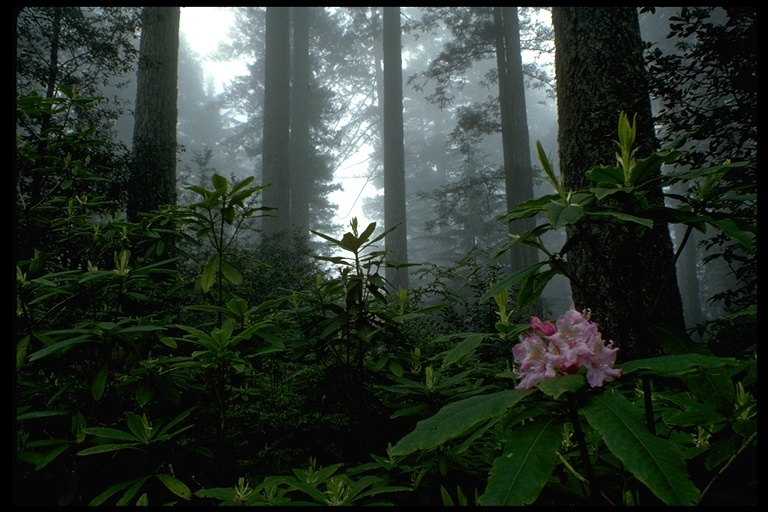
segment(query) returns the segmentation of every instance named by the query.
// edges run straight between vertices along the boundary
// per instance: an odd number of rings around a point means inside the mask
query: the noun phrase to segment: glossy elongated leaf
[[[138,482],[142,482],[146,480],[146,477],[140,479],[134,480],[130,480],[121,482],[112,486],[106,490],[89,502],[89,506],[97,506],[105,502],[109,498],[115,494],[128,487]]]
[[[122,334],[126,333],[143,332],[163,331],[166,328],[162,326],[144,325],[135,325],[137,326],[132,326],[120,329],[118,333]]]
[[[481,422],[503,414],[531,392],[530,390],[508,390],[486,395],[474,396],[445,406],[433,416],[417,423],[415,429],[400,440],[391,450],[391,455],[407,455],[415,451],[433,448],[447,441],[462,435]]]
[[[459,343],[452,349],[448,351],[443,360],[442,367],[445,367],[456,362],[465,356],[472,353],[482,342],[486,335],[482,333],[467,333],[458,335],[465,339]]]
[[[566,375],[558,376],[554,378],[546,379],[535,386],[544,393],[557,400],[563,393],[568,392],[575,393],[586,384],[586,378],[582,371],[581,373],[577,373]]]
[[[171,492],[185,500],[189,500],[191,497],[191,492],[188,486],[183,483],[183,482],[172,476],[167,474],[158,474],[157,477]]]
[[[724,368],[714,370],[702,371],[682,376],[681,379],[692,393],[697,397],[700,402],[709,406],[722,413],[728,414],[733,405],[734,385],[730,373],[730,369]]]
[[[726,218],[722,219],[711,219],[710,223],[721,230],[727,235],[744,246],[748,251],[752,251],[752,241],[749,233],[742,230],[730,219]]]
[[[112,443],[108,444],[97,445],[80,451],[76,455],[89,455],[101,453],[105,453],[115,451],[122,449],[132,449],[139,450],[140,448],[136,445],[124,443]]]
[[[138,439],[146,444],[149,444],[152,437],[152,431],[147,422],[146,417],[136,414],[129,414],[127,420],[127,425],[131,431],[136,437]]]
[[[623,170],[617,167],[609,166],[599,166],[591,169],[586,172],[587,179],[588,178],[599,185],[605,185],[624,186],[624,174]]]
[[[692,353],[687,354],[683,354],[655,357],[630,361],[621,365],[622,374],[625,375],[635,371],[641,371],[652,374],[666,376],[679,376],[696,371],[700,368],[705,369],[711,369],[737,365],[738,361],[734,358],[709,356]]]
[[[117,506],[123,506],[128,505],[133,498],[138,492],[141,488],[148,477],[145,477],[140,480],[132,485],[123,495],[116,503]]]
[[[598,187],[588,189],[592,192],[598,201],[608,196],[620,192],[628,194],[634,190],[634,187],[608,188]]]
[[[46,454],[36,461],[35,471],[38,471],[47,465],[54,460],[69,447],[69,444],[65,443],[55,447],[55,448],[48,452]]]
[[[21,421],[25,420],[41,418],[55,416],[63,416],[69,414],[65,411],[35,411],[33,412],[25,413],[17,416],[17,421]]]
[[[207,293],[216,281],[219,265],[220,257],[217,253],[209,259],[201,277],[201,287],[203,292]]]
[[[227,179],[216,172],[211,178],[212,184],[217,191],[222,191],[226,193],[229,184]]]
[[[552,278],[561,273],[559,270],[550,268],[542,272],[529,275],[523,280],[517,298],[517,309],[521,311],[538,300],[546,286]]]
[[[243,316],[247,311],[247,301],[243,299],[232,299],[227,302],[227,309],[233,313],[239,316]]]
[[[552,225],[554,229],[558,229],[568,225],[576,223],[579,220],[584,217],[585,213],[582,206],[575,204],[571,204],[566,206],[558,202],[552,202],[545,206],[545,214],[547,219]]]
[[[696,504],[701,494],[689,477],[685,460],[677,445],[667,440],[654,436],[648,431],[641,412],[619,393],[604,393],[592,396],[580,410],[592,428],[599,432],[608,448],[623,464],[626,470],[630,472],[667,505],[684,506]]]
[[[609,216],[624,222],[631,222],[639,224],[648,228],[653,228],[653,221],[649,219],[621,212],[607,211],[601,211],[599,212],[591,212],[587,215],[592,216]]]
[[[513,506],[528,505],[534,503],[551,476],[556,462],[555,456],[563,441],[562,421],[554,417],[540,417],[531,422],[511,431],[507,438],[502,454],[494,460],[489,476],[485,492],[479,499],[480,505]]]
[[[510,275],[492,284],[488,291],[483,294],[479,300],[481,303],[492,298],[499,293],[515,284],[517,284],[530,275],[538,271],[538,269],[547,263],[546,261],[542,261],[517,271]]]
[[[85,433],[99,437],[115,440],[122,440],[132,442],[140,442],[142,439],[131,433],[112,428],[104,427],[92,427],[84,429]]]
[[[77,344],[96,341],[90,333],[87,334],[68,339],[48,346],[40,350],[35,352],[29,356],[29,361],[31,362],[61,351],[69,347]]]
[[[688,427],[700,425],[713,425],[723,422],[726,418],[710,407],[695,402],[695,401],[688,399],[683,404],[677,403],[683,406],[683,410],[670,409],[666,410],[662,416],[664,423],[668,425],[672,425],[680,427]]]
[[[106,385],[109,370],[109,366],[101,366],[92,380],[91,393],[95,401],[99,401],[103,395]]]
[[[242,275],[238,269],[226,261],[221,261],[221,268],[223,276],[230,282],[235,285],[240,285],[243,280]]]

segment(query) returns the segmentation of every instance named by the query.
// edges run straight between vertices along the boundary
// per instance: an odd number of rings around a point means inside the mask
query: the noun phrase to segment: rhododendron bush
[[[528,389],[547,379],[576,372],[581,368],[586,368],[587,380],[592,387],[598,387],[621,376],[621,370],[613,368],[619,348],[614,348],[612,342],[606,345],[595,323],[590,321],[590,310],[581,313],[571,309],[557,319],[556,326],[549,322],[544,323],[537,317],[530,318],[533,331],[524,336],[520,336],[520,342],[512,349],[516,364],[516,373],[521,379],[516,389]]]

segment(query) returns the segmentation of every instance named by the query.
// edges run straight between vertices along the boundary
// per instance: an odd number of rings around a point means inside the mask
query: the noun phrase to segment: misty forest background
[[[507,504],[682,503],[755,504],[755,360],[757,291],[756,194],[756,9],[723,7],[649,8],[437,7],[235,8],[232,29],[211,57],[195,53],[178,23],[180,7],[28,7],[16,11],[15,314],[14,504],[297,504]],[[585,309],[620,349],[617,365],[631,374],[633,361],[670,355],[669,339],[709,358],[678,371],[655,369],[655,391],[679,389],[668,381],[695,373],[727,375],[728,401],[685,421],[658,412],[666,440],[678,443],[697,493],[671,497],[621,457],[612,459],[595,437],[560,446],[558,466],[530,484],[537,492],[495,499],[499,441],[488,440],[506,422],[524,429],[527,419],[489,414],[490,423],[467,438],[467,428],[409,452],[399,440],[453,403],[516,387],[511,348],[533,316],[554,321],[570,308]],[[637,159],[658,154],[659,175],[647,196],[653,225],[616,211],[617,193],[596,188],[596,214],[553,219],[538,198],[554,194],[539,147],[568,191],[590,188],[584,172],[595,166],[615,166],[619,112],[637,116]],[[217,91],[205,60],[245,61],[245,71]],[[610,468],[581,476],[571,458],[590,459],[596,468],[630,467],[630,480],[613,483]],[[658,402],[690,413],[692,403],[659,398]],[[581,222],[589,222],[598,247],[585,240]],[[663,153],[683,136],[682,151]],[[364,177],[365,190],[343,179]],[[548,408],[531,397],[529,411]],[[627,181],[627,194],[646,194]]]

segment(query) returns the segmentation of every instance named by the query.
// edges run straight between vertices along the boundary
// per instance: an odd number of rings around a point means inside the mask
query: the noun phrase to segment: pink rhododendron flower
[[[601,387],[604,382],[610,382],[621,376],[621,370],[613,368],[619,348],[613,347],[612,343],[606,346],[601,337],[592,339],[592,350],[593,356],[583,364],[587,369],[587,380],[592,387]]]
[[[546,336],[550,336],[554,334],[557,330],[555,326],[550,322],[543,323],[538,317],[533,316],[531,319],[531,324],[533,329],[541,333]]]
[[[547,379],[559,375],[573,373],[584,367],[587,371],[587,380],[591,386],[598,387],[621,376],[621,370],[613,368],[618,351],[611,342],[607,347],[596,325],[589,320],[589,309],[582,313],[572,309],[559,317],[555,326],[550,322],[543,323],[538,317],[531,317],[532,332],[520,337],[521,342],[512,349],[516,364],[516,373],[521,379],[516,389],[528,389]]]
[[[521,342],[513,347],[513,352],[515,359],[520,365],[519,375],[523,377],[520,383],[518,384],[517,389],[527,389],[533,387],[543,380],[556,376],[555,366],[561,364],[561,357],[549,352],[544,341],[533,333],[529,333],[527,337],[520,337]]]

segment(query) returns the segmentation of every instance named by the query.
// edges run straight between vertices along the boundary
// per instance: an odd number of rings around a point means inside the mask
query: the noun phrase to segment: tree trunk
[[[496,28],[496,52],[499,86],[499,93],[506,199],[507,211],[513,210],[517,204],[533,197],[533,185],[529,138],[518,24],[517,7],[496,7],[494,9],[494,20]],[[526,245],[519,245],[509,250],[511,267],[509,271],[514,272],[538,262],[536,249]],[[518,234],[535,227],[534,219],[520,219],[508,224],[509,234]]]
[[[265,206],[277,208],[277,211],[270,212],[276,217],[263,217],[263,229],[265,238],[272,240],[285,248],[289,246],[291,225],[290,212],[289,139],[290,119],[289,113],[290,77],[290,19],[288,7],[267,7],[266,12],[264,103],[264,116],[262,162],[263,185],[271,184],[263,193],[263,202]]]
[[[407,244],[403,126],[403,109],[400,13],[399,7],[384,7],[383,12],[384,109],[383,114],[384,134],[384,191],[385,229],[397,227],[384,238],[388,251],[387,259],[399,263],[408,263]],[[408,268],[395,269],[387,267],[385,276],[395,290],[408,288]]]
[[[133,144],[133,167],[128,190],[127,216],[129,221],[138,221],[140,213],[150,212],[165,204],[175,204],[176,196],[178,64],[180,7],[144,7],[140,46],[140,57],[137,72],[137,90]]]
[[[293,31],[294,35],[293,58],[293,72],[290,107],[291,115],[290,142],[290,190],[291,220],[295,230],[301,237],[309,236],[309,191],[313,180],[309,165],[310,144],[309,137],[309,100],[310,74],[309,51],[309,20],[311,13],[310,7],[293,7]]]
[[[594,166],[612,164],[615,160],[615,144],[619,112],[625,111],[631,120],[637,113],[637,157],[642,159],[657,148],[643,60],[637,13],[635,7],[555,7],[552,12],[555,35],[560,167],[566,188],[573,190],[590,186],[584,172]],[[605,337],[621,348],[620,359],[625,360],[655,356],[661,353],[660,333],[651,328],[659,325],[674,329],[684,328],[681,300],[674,268],[672,246],[667,224],[655,223],[653,229],[640,229],[633,224],[625,225],[603,220],[587,222],[577,228],[567,230],[569,249],[567,254],[574,306],[580,310],[589,308]],[[662,205],[663,199],[661,189],[651,190],[649,200]]]

